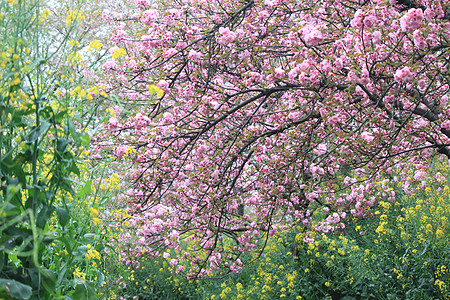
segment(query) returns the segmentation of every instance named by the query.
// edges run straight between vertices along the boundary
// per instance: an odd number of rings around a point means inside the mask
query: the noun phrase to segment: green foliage
[[[0,289],[0,299],[97,299],[95,289],[103,284],[103,277],[100,252],[103,252],[104,242],[100,234],[101,226],[97,217],[99,201],[89,180],[89,188],[83,187],[77,198],[77,190],[81,187],[76,178],[87,181],[90,168],[87,164],[85,147],[89,146],[90,138],[85,129],[84,118],[90,120],[89,116],[73,109],[74,104],[78,104],[80,93],[61,93],[61,87],[70,91],[77,82],[72,77],[78,68],[71,55],[73,49],[70,45],[69,37],[75,38],[68,29],[64,35],[52,28],[47,19],[49,11],[42,9],[40,1],[0,0],[0,71]],[[71,26],[77,22],[76,18],[71,18]]]

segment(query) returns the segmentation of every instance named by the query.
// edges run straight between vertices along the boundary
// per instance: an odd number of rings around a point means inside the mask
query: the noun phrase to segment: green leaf
[[[82,282],[75,287],[75,291],[72,295],[73,299],[93,300],[97,300],[97,294],[96,294],[94,286],[90,283],[84,282]]]
[[[73,163],[70,169],[70,171],[78,176],[80,176],[80,171],[77,165],[75,160],[73,158]]]
[[[83,237],[88,240],[92,240],[98,238],[98,235],[97,234],[89,233],[85,233]]]
[[[44,228],[45,226],[48,222],[51,216],[55,209],[55,207],[53,206],[49,207],[45,205],[40,211],[36,219],[36,226],[39,228]]]
[[[105,277],[105,275],[101,272],[97,270],[97,282],[96,284],[97,288],[101,288],[103,284]]]
[[[89,146],[91,139],[90,140],[90,135],[88,133],[84,133],[86,134],[82,135],[80,139],[81,139],[81,142],[84,147],[85,147]]]
[[[41,268],[40,270],[40,274],[42,275],[41,279],[44,286],[46,290],[51,291],[55,289],[56,283],[56,275],[54,271],[45,268]]]
[[[0,274],[1,274],[3,269],[5,256],[5,252],[1,251],[0,252]]]
[[[75,195],[75,193],[73,189],[70,181],[66,179],[65,179],[60,182],[60,188],[68,192],[73,196]]]
[[[58,113],[54,115],[54,120],[55,118],[56,123],[61,123],[61,122],[65,117],[67,113],[65,112],[67,111],[62,111],[58,112]]]
[[[47,131],[51,124],[45,121],[41,121],[41,124],[37,127],[32,130],[28,138],[27,143],[32,143],[36,141],[41,135]]]
[[[69,120],[67,125],[68,133],[70,133],[78,146],[81,143],[80,138],[80,133],[78,132],[77,131],[75,126],[72,120]]]
[[[80,189],[77,196],[78,199],[82,199],[84,196],[88,196],[92,194],[91,193],[92,181],[87,181],[83,187],[83,188]]]
[[[65,276],[67,269],[67,265],[64,265],[61,270],[59,274],[58,273],[57,282],[55,282],[59,285],[62,281],[64,278],[65,280]]]
[[[56,150],[62,153],[64,153],[66,151],[67,147],[68,146],[70,142],[69,140],[65,138],[60,138],[62,139],[58,139],[57,143],[57,147]]]
[[[87,252],[88,251],[88,247],[84,245],[77,247],[78,248],[74,251],[73,255],[80,258],[84,257],[84,256]]]
[[[6,217],[19,215],[21,213],[21,209],[20,206],[11,204],[10,202],[5,203],[7,204],[3,204],[2,209],[3,209],[2,213],[3,213],[2,217]]]
[[[27,285],[24,284],[14,280],[8,279],[0,279],[0,287],[3,287],[11,297],[22,300],[23,299],[30,299],[30,298],[32,294],[32,290],[31,286]]]
[[[59,222],[64,229],[65,226],[68,222],[70,218],[70,217],[69,213],[68,208],[63,207],[59,206],[56,206],[56,211],[58,218]]]
[[[62,241],[67,251],[70,251],[71,247],[69,242],[65,236],[62,236],[58,238],[61,242]]]
[[[26,178],[25,173],[23,170],[22,166],[27,159],[29,157],[23,153],[19,153],[14,160],[16,162],[13,168],[13,170],[15,174],[19,180],[19,182],[23,184],[24,187],[26,183]]]
[[[47,61],[43,58],[38,58],[40,57],[36,58],[33,62],[28,68],[28,69],[32,70],[38,65],[43,64]]]

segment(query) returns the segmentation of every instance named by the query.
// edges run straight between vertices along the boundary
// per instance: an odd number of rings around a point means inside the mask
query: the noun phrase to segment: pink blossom
[[[343,67],[344,66],[343,61],[341,58],[339,58],[335,60],[334,63],[334,70],[336,71],[340,71]]]
[[[123,145],[120,145],[116,148],[115,153],[115,154],[118,158],[122,158],[125,154],[127,149],[127,146]]]
[[[172,114],[168,112],[165,112],[163,115],[163,119],[162,124],[169,124],[174,122],[174,118]]]
[[[121,112],[122,114],[122,109],[117,105],[115,106],[114,107],[114,111],[116,115],[116,116],[120,116]]]
[[[135,3],[136,7],[143,8],[149,7],[150,5],[150,1],[148,0],[135,0]]]
[[[424,92],[426,88],[426,81],[423,79],[422,79],[418,81],[418,87],[419,91]]]
[[[368,143],[370,143],[374,140],[374,136],[369,132],[364,132],[361,134],[361,138],[365,140]]]
[[[192,49],[189,51],[188,58],[193,60],[195,61],[199,61],[203,56],[204,55],[200,52],[195,51],[195,50]]]
[[[395,158],[379,159],[406,150],[422,147],[427,139],[446,142],[446,130],[450,130],[446,55],[426,48],[445,43],[450,32],[441,16],[444,12],[439,1],[420,1],[429,7],[423,14],[420,9],[408,9],[398,1],[376,0],[368,1],[355,12],[350,8],[355,6],[351,0],[317,2],[312,10],[306,1],[255,0],[251,10],[238,10],[245,7],[238,1],[220,1],[194,0],[168,1],[160,15],[151,0],[133,0],[137,7],[121,21],[105,10],[104,19],[115,24],[111,43],[127,50],[126,58],[103,63],[104,75],[98,84],[101,91],[116,93],[124,102],[149,104],[133,106],[126,114],[115,111],[98,136],[91,137],[99,144],[94,149],[96,157],[107,157],[113,151],[117,157],[125,157],[129,145],[141,145],[135,159],[123,160],[121,179],[129,180],[130,190],[119,194],[120,202],[131,217],[119,240],[124,249],[122,261],[137,265],[133,260],[142,255],[165,258],[175,272],[187,271],[188,276],[206,276],[221,268],[236,273],[242,264],[237,258],[240,254],[257,250],[265,234],[271,234],[297,224],[325,233],[344,228],[347,221],[345,213],[368,218],[372,207],[380,199],[394,200],[389,184],[377,185],[385,174],[393,174],[395,184],[408,177],[408,164]],[[409,153],[408,163],[423,164],[437,145],[430,145],[429,149]],[[233,232],[238,243],[225,251],[220,244],[227,230]],[[429,104],[425,101],[440,102],[438,121],[433,115],[419,113]],[[166,93],[150,102],[146,87],[154,84]],[[299,209],[309,202],[324,215],[322,221],[313,223],[312,210]],[[345,164],[351,167],[345,179],[334,176]],[[208,252],[208,258],[187,254],[187,250],[197,253],[203,249]],[[406,193],[413,192],[420,182],[404,185]],[[245,204],[247,215],[242,216],[236,212],[241,204]],[[358,169],[352,166],[360,160],[368,164]],[[306,243],[314,242],[313,234],[304,236]],[[174,249],[178,255],[166,253],[160,249]],[[418,171],[413,177],[420,180],[424,175]],[[421,97],[410,95],[417,88]],[[400,166],[394,173],[388,166]],[[430,130],[430,125],[442,130]]]
[[[117,69],[117,65],[115,61],[113,60],[107,60],[104,64],[103,62],[102,68],[104,71],[108,71],[113,69]]]
[[[236,38],[237,37],[236,33],[235,33],[228,28],[230,27],[221,27],[220,26],[219,31],[220,36],[216,38],[217,42],[218,43],[224,46],[228,44],[233,42]]]
[[[423,17],[423,13],[422,9],[418,8],[419,9],[413,8],[412,8],[401,18],[400,19],[400,26],[402,31],[410,33],[417,29],[421,28]]]
[[[371,14],[369,15],[367,15],[364,19],[363,23],[364,23],[365,28],[370,28],[374,26],[376,24],[377,20],[375,16]]]
[[[378,31],[374,31],[373,34],[372,39],[373,43],[377,44],[378,43],[381,41],[382,36],[381,32],[377,30]]]
[[[400,82],[409,82],[413,80],[414,78],[414,73],[412,72],[411,71],[409,67],[405,67],[401,69],[399,69],[395,72],[394,77],[395,81]]]
[[[314,239],[312,238],[310,238],[310,233],[309,235],[308,231],[303,239],[303,242],[308,243],[314,243]]]
[[[311,46],[315,46],[319,44],[324,40],[322,32],[320,31],[316,28],[314,27],[308,26],[303,29],[303,37],[305,41],[306,45]]]
[[[275,76],[278,78],[280,78],[284,76],[285,72],[282,67],[278,67],[274,69],[275,73]]]
[[[155,9],[151,9],[144,11],[142,14],[141,21],[146,25],[151,25],[157,20],[159,16],[159,12]]]
[[[288,116],[288,118],[294,121],[297,121],[299,117],[300,113],[301,112],[295,111],[291,111]]]
[[[112,117],[108,120],[108,124],[107,129],[113,132],[116,131],[119,125],[119,124],[118,120],[114,117]]]
[[[312,151],[316,154],[321,155],[326,153],[327,151],[327,145],[323,143],[321,144],[320,144]]]
[[[264,6],[265,4],[268,8],[272,8],[274,5],[276,1],[277,0],[265,0],[264,2]]]
[[[434,10],[435,9],[429,8],[427,8],[424,13],[424,16],[426,20],[431,21],[434,17],[435,19],[436,14]]]
[[[363,26],[364,13],[363,12],[361,9],[358,9],[355,13],[354,18],[350,21],[351,26],[357,29],[361,29]]]
[[[450,131],[450,120],[447,120],[443,122],[442,121],[441,128],[447,129],[445,130]]]
[[[424,171],[418,170],[417,170],[414,175],[414,180],[419,181],[423,180],[425,178],[426,174]]]
[[[270,229],[269,230],[269,235],[272,236],[277,232],[277,228],[276,225],[272,225]]]
[[[163,93],[168,93],[169,91],[169,83],[165,80],[161,80],[155,85],[158,85],[156,86],[165,92]]]
[[[140,113],[138,113],[134,118],[135,123],[135,127],[138,131],[139,130],[145,127],[150,123],[150,119],[146,116],[144,116]]]
[[[421,34],[421,31],[419,30],[415,30],[413,34],[414,44],[418,49],[423,49],[427,46],[424,38]]]
[[[115,30],[112,35],[111,40],[117,43],[121,43],[127,37],[127,33],[123,30],[121,29],[117,29],[119,30]]]
[[[102,17],[104,21],[109,21],[111,17],[110,14],[111,14],[110,10],[106,9],[105,8],[102,12]]]

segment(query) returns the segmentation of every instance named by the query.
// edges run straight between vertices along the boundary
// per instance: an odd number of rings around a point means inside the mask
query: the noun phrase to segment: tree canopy
[[[136,243],[128,233],[122,237],[128,255],[162,255],[166,246],[180,250],[180,257],[172,258],[171,263],[176,267],[179,259],[192,261],[191,270],[177,269],[191,277],[220,272],[238,271],[241,267],[240,255],[245,252],[262,250],[267,238],[281,228],[302,224],[324,233],[343,229],[349,216],[370,217],[370,209],[382,199],[393,199],[394,194],[389,189],[389,181],[407,180],[408,164],[414,163],[419,169],[412,180],[419,180],[429,158],[436,153],[450,158],[449,82],[450,44],[450,4],[446,1],[375,0],[339,1],[273,0],[257,1],[201,0],[165,1],[155,4],[147,0],[136,0],[134,11],[125,13],[105,10],[102,19],[115,26],[111,38],[117,46],[111,50],[112,57],[102,65],[106,74],[104,84],[121,99],[120,104],[110,109],[111,115],[102,133],[97,136],[98,158],[111,152],[127,166],[127,178],[132,184],[126,192],[130,223],[139,239]],[[318,209],[324,214],[322,222],[312,222],[311,215]],[[306,236],[304,242],[313,241]]]

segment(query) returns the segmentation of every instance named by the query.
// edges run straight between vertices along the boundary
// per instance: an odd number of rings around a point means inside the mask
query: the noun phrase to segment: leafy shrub
[[[0,299],[96,299],[95,288],[104,284],[101,264],[104,243],[101,234],[97,208],[100,204],[89,174],[90,170],[89,162],[85,160],[90,139],[85,127],[91,118],[77,105],[81,98],[100,97],[99,93],[88,93],[76,84],[81,84],[75,72],[79,70],[75,40],[77,38],[71,30],[82,18],[82,12],[69,15],[68,26],[59,33],[48,19],[50,11],[42,7],[40,1],[0,0],[0,86]]]

